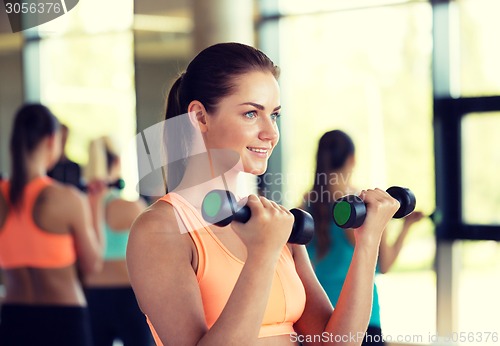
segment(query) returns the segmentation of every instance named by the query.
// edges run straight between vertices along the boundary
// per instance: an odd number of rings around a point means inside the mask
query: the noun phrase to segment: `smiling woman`
[[[240,155],[244,171],[257,175],[264,173],[267,166],[267,160],[279,139],[279,134],[276,120],[279,115],[279,88],[276,80],[272,74],[268,72],[255,71],[246,74],[244,82],[236,81],[236,92],[222,99],[219,103],[216,112],[211,116],[206,117],[206,122],[201,124],[200,129],[202,133],[206,133],[206,141],[212,148],[222,148],[234,150]],[[194,101],[189,110],[198,114],[203,113],[204,107],[200,102]],[[245,101],[250,95],[252,102]],[[207,131],[211,126],[214,131]],[[235,129],[242,129],[242,131],[235,131]]]
[[[341,337],[351,335],[363,335],[368,322],[372,298],[373,279],[381,233],[399,205],[386,192],[377,189],[365,191],[360,197],[368,204],[368,215],[363,228],[355,231],[357,239],[351,266],[335,312],[314,274],[304,245],[287,244],[294,221],[293,215],[285,208],[263,197],[249,196],[247,203],[252,216],[246,224],[235,222],[220,228],[209,225],[203,220],[200,209],[201,202],[207,193],[214,189],[235,190],[240,173],[263,174],[267,167],[267,161],[279,139],[277,119],[280,115],[280,93],[277,81],[278,69],[269,58],[257,49],[238,43],[224,43],[209,47],[196,56],[172,87],[167,101],[165,141],[167,155],[186,158],[175,165],[168,165],[168,193],[139,216],[132,227],[127,252],[127,262],[132,286],[142,310],[147,316],[157,345],[211,345],[230,344],[253,345],[298,345],[296,335],[307,336],[335,333],[343,345],[360,345],[362,339]],[[240,162],[228,170],[221,170],[234,156],[236,152]],[[178,118],[183,118],[182,126],[172,126]],[[214,172],[223,172],[220,180]],[[202,145],[206,153],[199,154]]]
[[[247,165],[257,165],[246,171],[262,174],[267,166],[267,161],[253,162],[247,158],[251,149],[264,149],[268,158],[279,138],[276,121],[280,104],[278,80],[279,70],[264,54],[248,46],[237,44],[218,44],[203,52],[189,64],[187,71],[176,80],[169,95],[165,119],[167,121],[182,114],[189,113],[196,118],[197,125],[204,138],[206,149],[222,148],[231,150],[240,155],[244,167],[251,168]],[[192,135],[194,129],[189,126],[183,129],[166,127],[166,150],[185,151],[181,157],[188,157],[194,145]],[[170,191],[180,183],[187,167],[169,167],[168,176]],[[245,55],[249,55],[247,62],[240,58]],[[245,131],[234,131],[240,127]],[[254,154],[254,159],[261,157]]]

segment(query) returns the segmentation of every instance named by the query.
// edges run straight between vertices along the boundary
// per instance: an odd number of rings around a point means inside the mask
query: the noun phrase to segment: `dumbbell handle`
[[[306,217],[302,214],[308,212],[298,208],[294,208],[289,210],[294,216],[294,224],[289,238],[287,243],[306,244],[310,241],[308,235],[302,235],[298,230],[297,224],[302,223],[301,219]],[[246,223],[251,217],[251,209],[246,205],[242,206],[234,215],[233,220],[242,223]],[[310,227],[315,227],[312,223]],[[312,221],[312,215],[311,218]]]
[[[107,186],[109,187],[113,187],[121,190],[122,189],[124,188],[125,184],[124,180],[122,179],[117,179],[116,181],[108,183]],[[78,187],[82,192],[86,192],[87,190],[87,185],[80,183],[78,186]]]
[[[333,211],[333,217],[336,224],[342,228],[356,228],[362,225],[366,217],[366,206],[363,200],[359,197],[355,195],[347,195],[334,202]],[[393,217],[394,218],[400,218],[404,217],[413,211],[415,207],[416,199],[412,191],[406,188],[394,186],[385,191],[400,203],[400,207]]]
[[[236,210],[233,216],[233,221],[238,221],[236,222],[244,223],[248,222],[251,217],[251,209],[246,205],[244,205],[237,210]]]
[[[217,226],[222,227],[226,226],[233,221],[236,221],[242,223],[246,223],[251,217],[251,210],[249,206],[245,205],[238,205],[233,194],[229,191],[215,190],[208,194],[206,198],[212,194],[216,194],[220,197],[227,197],[231,210],[226,210],[226,212],[229,216],[221,220],[215,219],[207,213],[205,208],[202,206],[202,213],[205,220]],[[306,244],[311,240],[314,233],[314,222],[312,216],[305,211],[297,208],[294,208],[289,211],[294,215],[294,222],[290,236],[288,240],[289,243],[302,244]],[[205,206],[205,199],[203,204]]]

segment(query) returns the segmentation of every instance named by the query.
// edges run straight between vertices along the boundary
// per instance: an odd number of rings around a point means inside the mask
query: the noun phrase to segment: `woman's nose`
[[[279,136],[279,132],[278,127],[275,121],[274,121],[269,118],[270,119],[263,119],[259,135],[260,140],[276,140]]]

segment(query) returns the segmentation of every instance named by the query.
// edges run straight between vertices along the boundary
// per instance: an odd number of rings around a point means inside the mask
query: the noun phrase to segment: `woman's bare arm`
[[[398,257],[403,246],[405,240],[412,225],[417,222],[421,220],[423,216],[422,212],[417,211],[410,214],[404,219],[402,227],[396,239],[393,244],[388,244],[386,233],[383,233],[381,242],[380,246],[379,263],[379,268],[381,273],[385,273],[388,272]]]
[[[105,217],[106,221],[110,228],[116,231],[129,231],[132,224],[135,220],[146,207],[146,204],[141,200],[133,201],[129,201],[122,199],[115,199],[106,205],[105,210]]]
[[[253,203],[252,218],[247,224],[236,227],[235,232],[246,242],[255,241],[254,246],[248,248],[248,257],[224,309],[211,329],[207,330],[202,301],[196,274],[192,266],[193,246],[189,234],[181,234],[173,209],[170,205],[155,205],[147,210],[137,219],[132,228],[127,253],[127,262],[132,286],[144,313],[148,315],[164,345],[219,345],[224,344],[253,345],[257,339],[266,307],[279,254],[279,244],[283,247],[289,234],[294,217],[287,211],[264,211],[262,206],[255,209],[256,196],[253,200],[249,199],[249,205]],[[281,222],[288,233],[274,232],[272,245],[262,239],[262,234],[270,234],[268,227]],[[269,213],[282,213],[278,217]]]
[[[102,246],[97,231],[93,225],[92,215],[87,198],[76,189],[68,186],[61,189],[61,197],[64,202],[65,211],[71,231],[75,240],[75,245],[77,253],[79,266],[84,274],[98,272],[102,267],[103,260],[102,257]]]
[[[377,189],[362,194],[363,198],[368,205],[368,214],[363,227],[354,230],[356,238],[356,245],[349,269],[340,295],[335,310],[333,310],[313,271],[304,247],[294,247],[294,257],[298,274],[301,278],[306,290],[306,308],[301,318],[296,324],[297,332],[304,335],[332,335],[332,337],[324,339],[320,342],[310,344],[353,345],[360,345],[367,327],[371,310],[375,269],[382,232],[390,218],[397,211],[398,203],[381,190]]]

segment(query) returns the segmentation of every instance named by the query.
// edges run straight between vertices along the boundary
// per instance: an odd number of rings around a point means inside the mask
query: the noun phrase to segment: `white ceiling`
[[[190,8],[192,1],[190,0],[165,0],[161,1],[155,0],[135,0],[134,7],[134,12],[137,14],[162,15],[181,17],[190,16]],[[0,34],[5,34],[12,33],[8,16],[2,4],[0,4]]]
[[[161,1],[155,0],[134,0],[134,12],[137,14],[167,15],[171,15],[175,16],[185,14],[187,14],[192,4],[192,0],[165,0]]]

